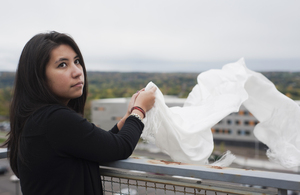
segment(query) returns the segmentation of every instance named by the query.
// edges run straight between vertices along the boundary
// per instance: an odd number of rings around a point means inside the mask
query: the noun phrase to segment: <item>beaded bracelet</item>
[[[131,113],[130,116],[133,116],[137,118],[142,122],[143,122],[141,117],[139,117],[141,116],[135,113]]]
[[[135,106],[131,108],[131,113],[134,109],[138,110],[143,113],[143,114],[144,119],[146,116],[145,112],[142,108],[138,106]]]

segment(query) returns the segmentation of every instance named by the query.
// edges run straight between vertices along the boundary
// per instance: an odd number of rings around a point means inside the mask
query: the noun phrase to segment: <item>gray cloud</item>
[[[124,1],[120,0],[103,1],[89,0],[85,1],[57,0],[46,3],[42,1],[34,0],[23,1],[19,0],[3,2],[0,20],[2,30],[0,38],[0,70],[14,70],[21,51],[26,42],[35,34],[49,30],[69,33],[78,43],[86,59],[88,69],[107,70],[119,70],[123,71],[130,70],[144,71],[144,66],[156,67],[155,71],[163,71],[170,70],[185,71],[187,66],[198,70],[198,64],[203,64],[201,69],[207,69],[213,67],[222,67],[217,65],[237,60],[242,57],[246,58],[246,63],[260,60],[264,62],[268,61],[283,67],[270,66],[269,69],[279,70],[280,69],[295,70],[295,65],[289,64],[297,64],[300,58],[300,27],[299,23],[300,19],[300,1],[294,0],[287,1],[271,0],[262,1],[258,0],[244,1],[237,0],[211,1],[192,0],[188,1],[176,0],[168,0],[162,1],[158,0],[148,1],[128,0]],[[212,64],[208,66],[204,64]]]

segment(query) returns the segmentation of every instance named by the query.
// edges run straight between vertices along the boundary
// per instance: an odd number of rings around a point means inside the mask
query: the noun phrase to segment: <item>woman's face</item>
[[[52,50],[49,62],[46,66],[46,81],[48,86],[52,93],[56,96],[65,104],[66,104],[72,99],[80,97],[83,93],[84,81],[84,77],[82,65],[80,63],[81,60],[71,47],[63,44],[56,48]]]

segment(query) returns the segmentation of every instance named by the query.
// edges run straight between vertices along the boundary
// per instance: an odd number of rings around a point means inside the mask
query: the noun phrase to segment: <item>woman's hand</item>
[[[134,94],[133,95],[131,98],[130,102],[129,102],[127,111],[128,117],[131,113],[131,108],[133,107],[136,100],[136,99],[142,91],[146,91],[145,90],[144,88],[142,89],[139,91],[138,91]]]
[[[154,104],[155,100],[155,95],[156,87],[153,87],[147,91],[146,92],[144,88],[139,91],[132,96],[130,102],[129,102],[127,111],[124,117],[119,121],[117,125],[119,130],[122,128],[127,118],[131,113],[132,106],[138,106],[140,107],[146,112],[152,108]],[[143,118],[143,114],[139,111],[137,110],[133,110],[132,112],[135,113],[136,113],[142,117],[140,118]]]
[[[138,96],[137,96],[133,106],[137,106],[142,108],[145,112],[149,111],[153,106],[155,102],[155,95],[156,87],[152,87],[147,91],[143,90],[139,92]]]

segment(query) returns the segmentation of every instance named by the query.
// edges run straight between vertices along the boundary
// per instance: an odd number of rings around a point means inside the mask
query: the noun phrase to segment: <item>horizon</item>
[[[220,69],[226,64],[236,62],[234,61],[203,61],[196,61],[192,62],[184,61],[166,61],[151,59],[126,59],[124,60],[110,60],[102,61],[99,63],[91,61],[85,60],[85,64],[87,72],[125,72],[123,73],[130,72],[157,73],[199,73],[207,71],[211,69]],[[260,72],[300,72],[300,59],[245,59],[245,61],[247,68],[253,71]],[[0,69],[0,72],[16,72],[17,64],[14,71],[10,68],[6,70],[4,69]],[[133,68],[139,66],[138,70]],[[109,68],[103,68],[101,67],[111,67]],[[288,66],[285,65],[288,64]]]

